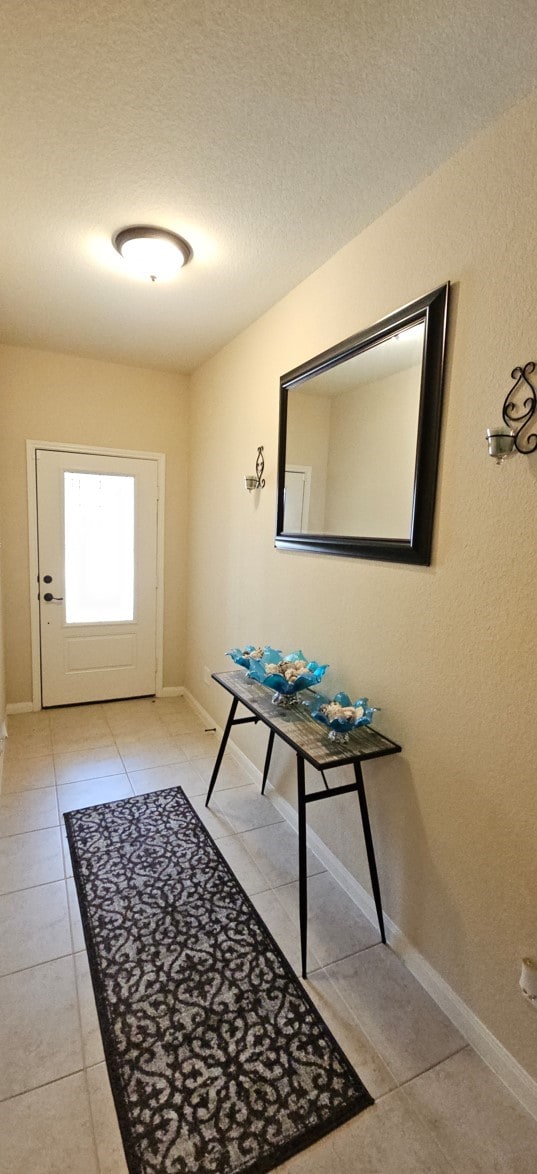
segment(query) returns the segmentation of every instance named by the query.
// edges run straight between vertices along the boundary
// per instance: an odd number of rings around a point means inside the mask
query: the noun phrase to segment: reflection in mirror
[[[276,545],[283,548],[428,564],[430,558],[439,439],[448,288],[447,284],[294,369],[280,379],[280,422]]]
[[[285,478],[284,533],[356,534],[371,537],[410,539],[424,336],[423,322],[388,337],[379,344],[315,376],[289,393],[287,409],[287,437]]]

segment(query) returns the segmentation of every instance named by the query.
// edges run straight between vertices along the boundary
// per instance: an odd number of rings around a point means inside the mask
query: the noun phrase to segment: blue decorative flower
[[[232,658],[235,663],[249,670],[252,664],[266,654],[273,658],[279,659],[282,655],[280,651],[272,649],[267,646],[265,648],[249,645],[242,649],[236,648],[228,651],[226,654]]]
[[[360,698],[353,702],[345,692],[339,692],[331,699],[318,693],[313,699],[304,702],[314,719],[327,727],[331,738],[346,739],[350,731],[359,727],[370,724],[374,713],[378,711],[377,707],[369,706],[368,699],[364,697]]]
[[[273,700],[278,700],[283,697],[290,698],[300,691],[318,684],[329,665],[320,665],[315,661],[308,661],[302,651],[296,651],[282,658],[280,654],[268,648],[258,660],[250,660],[250,667],[249,676],[265,686],[274,690],[277,696]]]

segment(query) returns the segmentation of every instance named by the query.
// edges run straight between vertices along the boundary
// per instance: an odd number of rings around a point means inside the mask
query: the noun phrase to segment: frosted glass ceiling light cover
[[[154,281],[172,278],[192,257],[192,249],[184,239],[167,230],[144,226],[134,226],[120,231],[113,237],[113,244],[131,270],[140,276]]]

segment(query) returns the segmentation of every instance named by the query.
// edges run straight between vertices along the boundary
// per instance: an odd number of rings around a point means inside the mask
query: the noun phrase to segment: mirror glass
[[[373,537],[409,539],[411,528],[424,332],[422,322],[315,376],[289,393],[287,412],[287,434],[284,509],[284,532],[313,532],[336,535],[351,534]]]
[[[280,434],[277,545],[336,553],[419,562],[429,561],[438,438],[447,285],[282,377],[280,400]]]

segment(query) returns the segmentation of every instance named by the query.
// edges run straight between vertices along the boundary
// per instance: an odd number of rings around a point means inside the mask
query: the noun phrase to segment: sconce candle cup
[[[265,479],[263,478],[264,466],[264,459],[263,454],[264,450],[264,446],[258,446],[256,464],[256,470],[255,474],[245,475],[244,480],[246,489],[250,492],[256,489],[261,489],[265,487]]]
[[[514,445],[514,434],[512,430],[501,426],[490,428],[486,432],[488,444],[489,455],[495,458],[497,464],[501,464],[504,460],[513,455],[515,450]]]
[[[326,727],[330,741],[342,743],[346,743],[352,730],[370,724],[374,713],[378,711],[378,707],[370,706],[367,698],[363,697],[353,702],[345,692],[339,692],[331,699],[318,693],[313,699],[304,701],[313,718]]]
[[[274,690],[273,704],[291,705],[297,702],[297,694],[304,689],[311,688],[320,682],[329,665],[320,665],[315,661],[308,661],[301,650],[283,657],[272,650],[267,650],[262,657],[252,662],[248,676],[270,689]]]

